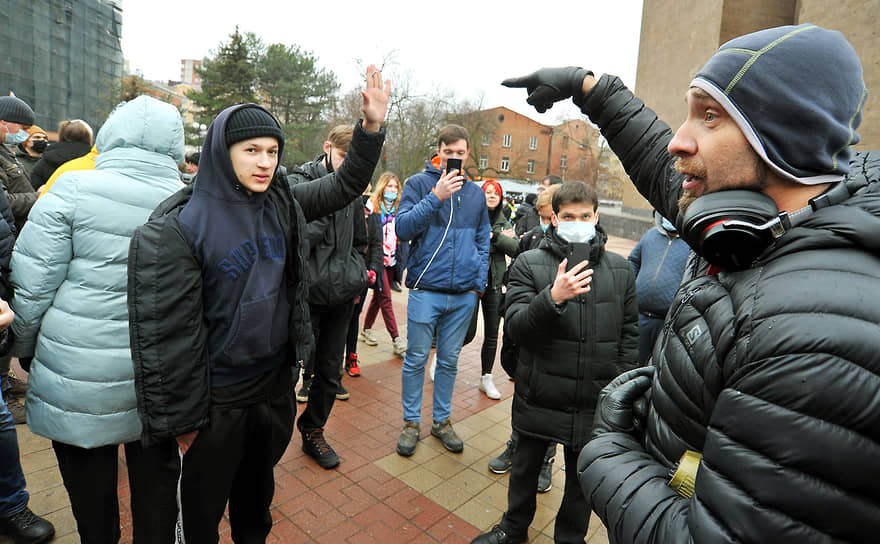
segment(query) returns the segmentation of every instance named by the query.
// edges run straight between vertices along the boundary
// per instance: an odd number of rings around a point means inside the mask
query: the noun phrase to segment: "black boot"
[[[48,521],[34,514],[29,508],[25,508],[24,510],[16,514],[6,518],[0,518],[0,534],[7,534],[13,537],[15,544],[37,544],[47,542],[53,538],[55,533],[54,526]]]

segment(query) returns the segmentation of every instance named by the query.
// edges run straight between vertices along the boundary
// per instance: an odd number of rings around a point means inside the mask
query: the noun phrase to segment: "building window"
[[[512,142],[512,138],[511,134],[504,134],[503,137],[503,147],[507,147],[507,148],[511,147]]]
[[[535,160],[528,160],[527,165],[527,173],[532,174],[536,173],[535,172]]]
[[[538,148],[538,137],[534,136],[531,136],[529,142],[529,149],[532,150],[537,150]]]
[[[485,146],[489,146],[491,141],[491,135],[489,134],[483,134],[482,137],[482,145]]]
[[[500,171],[505,172],[509,171],[509,158],[504,156],[501,160]]]
[[[489,162],[488,155],[481,155],[479,161],[479,165],[480,169],[487,169],[488,167]]]
[[[567,156],[563,155],[562,154],[560,161],[560,167],[561,169],[565,169],[567,166]]]
[[[583,169],[586,167],[586,159],[582,157],[581,159],[580,157],[579,166],[582,170]]]
[[[566,134],[566,136],[563,136],[563,140],[562,147],[564,148],[568,148],[569,138]]]

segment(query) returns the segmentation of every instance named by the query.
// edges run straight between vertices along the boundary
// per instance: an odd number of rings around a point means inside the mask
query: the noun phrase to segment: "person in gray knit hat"
[[[14,96],[1,96],[0,101],[0,181],[14,218],[15,236],[21,231],[30,209],[38,197],[30,183],[29,176],[25,168],[15,155],[14,146],[27,140],[29,135],[26,129],[33,125],[35,121],[34,112],[26,102]],[[16,425],[26,423],[25,409],[22,400],[27,390],[27,385],[10,372],[10,357],[4,354],[0,359],[0,386]]]
[[[569,96],[599,128],[638,189],[660,213],[674,222],[693,251],[648,365],[612,379],[599,396],[591,441],[581,451],[577,470],[583,491],[614,543],[727,542],[876,542],[880,529],[880,412],[877,392],[880,385],[880,313],[871,294],[880,290],[880,152],[853,152],[867,95],[858,55],[840,32],[804,24],[761,30],[726,42],[696,75],[686,93],[687,118],[675,133],[613,75],[596,76],[580,67],[546,68],[502,84],[527,89],[529,102],[541,112]],[[523,528],[507,523],[507,513],[499,525],[473,542],[497,544],[526,541]],[[534,466],[513,477],[536,479],[539,466]]]

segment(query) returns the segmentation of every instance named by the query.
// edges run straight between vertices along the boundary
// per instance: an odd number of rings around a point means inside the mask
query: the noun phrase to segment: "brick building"
[[[686,109],[683,97],[689,83],[696,73],[720,45],[737,36],[765,28],[808,22],[841,31],[853,46],[862,61],[866,86],[870,90],[880,89],[880,50],[877,46],[877,22],[880,18],[880,2],[858,0],[644,0],[637,75],[636,93],[675,130],[686,117]],[[880,110],[876,93],[868,96],[859,130],[861,142],[856,149],[880,149]],[[623,188],[623,208],[637,213],[650,205],[629,185]]]
[[[598,137],[595,129],[584,120],[571,120],[555,126],[546,125],[504,107],[497,107],[479,112],[469,125],[472,142],[472,151],[467,169],[472,176],[515,179],[536,182],[548,174],[554,174],[567,179],[593,180],[596,161],[594,154]]]

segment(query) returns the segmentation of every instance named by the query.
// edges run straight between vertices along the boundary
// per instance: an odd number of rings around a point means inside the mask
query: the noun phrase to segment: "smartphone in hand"
[[[567,257],[566,271],[570,270],[577,264],[589,258],[590,247],[590,243],[570,243],[571,251]]]
[[[448,158],[446,165],[446,173],[450,172],[453,170],[459,170],[458,174],[461,175],[462,173],[462,163],[461,159],[453,158]]]

